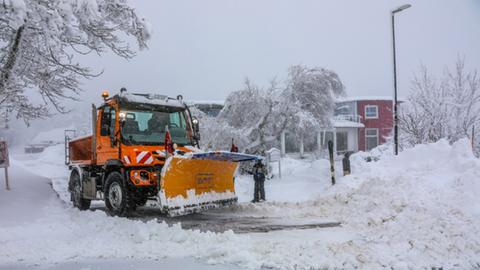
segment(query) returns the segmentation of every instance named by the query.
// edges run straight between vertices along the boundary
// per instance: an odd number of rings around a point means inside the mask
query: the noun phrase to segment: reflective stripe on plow
[[[154,160],[152,155],[150,154],[148,159],[143,163],[148,164],[154,163],[153,162]]]
[[[141,161],[148,152],[147,151],[143,151],[141,152],[137,152],[136,161],[137,163],[141,163]]]
[[[149,164],[153,163],[153,158],[151,153],[147,151],[142,151],[142,152],[138,154],[136,159],[138,164]]]

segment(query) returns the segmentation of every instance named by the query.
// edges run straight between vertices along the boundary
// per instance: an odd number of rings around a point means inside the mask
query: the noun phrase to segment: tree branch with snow
[[[61,104],[64,99],[75,99],[80,91],[80,79],[91,78],[102,74],[93,72],[90,68],[82,66],[74,57],[79,54],[83,55],[93,53],[101,54],[110,51],[123,58],[129,59],[135,56],[135,51],[123,40],[124,36],[132,36],[140,49],[146,48],[150,33],[148,25],[125,0],[4,0],[0,7],[0,45],[6,45],[5,50],[0,50],[0,117],[6,117],[8,113],[26,121],[51,115],[49,108],[52,107],[59,112],[69,111]],[[32,102],[30,93],[41,96],[42,102],[38,103]]]

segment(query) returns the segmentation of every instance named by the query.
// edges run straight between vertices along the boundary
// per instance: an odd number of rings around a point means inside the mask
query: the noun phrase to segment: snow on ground
[[[352,156],[353,175],[338,178],[338,184],[331,188],[327,161],[321,160],[312,162],[303,160],[283,159],[283,177],[266,181],[267,202],[260,204],[245,203],[251,198],[252,180],[247,176],[238,177],[236,185],[241,202],[232,212],[243,212],[252,215],[280,217],[287,220],[322,217],[343,222],[341,227],[238,235],[230,231],[219,233],[184,230],[178,225],[171,226],[156,220],[143,221],[109,217],[102,211],[78,211],[68,204],[52,197],[53,192],[40,188],[46,179],[22,172],[22,168],[51,179],[60,195],[68,177],[63,161],[63,148],[54,147],[33,159],[19,157],[12,162],[17,171],[18,182],[13,179],[11,194],[0,190],[0,217],[6,216],[13,219],[24,214],[11,207],[16,203],[23,204],[19,209],[32,204],[31,216],[8,222],[0,222],[0,266],[45,265],[69,265],[75,262],[113,260],[149,261],[170,259],[193,258],[202,263],[234,265],[249,269],[267,268],[280,269],[364,268],[373,269],[393,267],[397,269],[416,269],[424,267],[443,267],[447,269],[479,268],[480,258],[480,161],[472,155],[468,140],[462,140],[452,145],[443,141],[406,150],[396,157],[381,154],[379,162],[364,162],[360,154]],[[35,188],[40,194],[37,205],[25,199],[22,203],[15,200],[25,192],[29,198],[32,194],[31,188]]]

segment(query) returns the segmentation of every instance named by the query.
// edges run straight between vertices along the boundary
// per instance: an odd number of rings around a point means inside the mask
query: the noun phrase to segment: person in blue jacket
[[[264,184],[267,172],[265,167],[261,160],[259,158],[259,161],[258,159],[253,167],[253,176],[255,184],[254,189],[254,198],[252,202],[257,203],[255,202],[265,201],[265,193]]]

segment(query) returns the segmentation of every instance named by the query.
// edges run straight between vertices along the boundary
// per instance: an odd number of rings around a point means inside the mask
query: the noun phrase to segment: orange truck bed
[[[69,142],[69,152],[70,162],[73,164],[92,164],[93,157],[92,148],[92,137],[91,135],[89,136],[76,139],[75,139]]]

